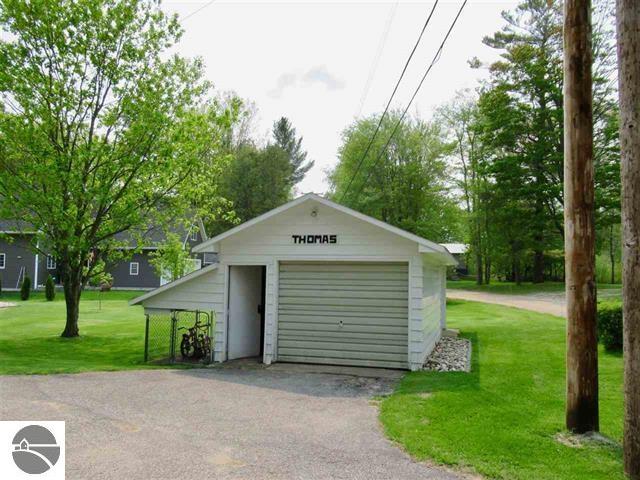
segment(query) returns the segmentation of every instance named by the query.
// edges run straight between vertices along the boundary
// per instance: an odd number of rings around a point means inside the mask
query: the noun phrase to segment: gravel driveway
[[[412,461],[406,454],[383,437],[371,397],[389,391],[396,380],[392,378],[373,378],[272,368],[266,369],[215,368],[191,370],[163,370],[40,376],[0,376],[0,417],[4,420],[66,420],[67,474],[68,479],[175,479],[179,478],[252,479],[455,479],[457,475]]]

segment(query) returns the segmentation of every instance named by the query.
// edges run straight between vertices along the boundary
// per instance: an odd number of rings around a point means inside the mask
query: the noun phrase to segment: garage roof
[[[331,201],[314,193],[308,193],[298,198],[244,223],[233,228],[194,247],[193,252],[212,252],[215,244],[240,232],[287,210],[306,202],[313,201],[334,209],[356,218],[374,225],[402,237],[418,243],[420,252],[427,253],[438,253],[445,264],[450,265],[458,265],[455,259],[446,248],[438,244],[374,218],[366,215],[344,206]]]

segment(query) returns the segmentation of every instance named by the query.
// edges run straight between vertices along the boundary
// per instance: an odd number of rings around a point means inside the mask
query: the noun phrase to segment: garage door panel
[[[298,288],[303,285],[311,286],[315,289],[321,289],[325,288],[334,289],[338,286],[351,290],[357,290],[361,289],[361,285],[368,286],[371,290],[377,287],[394,290],[399,289],[406,289],[408,285],[406,275],[404,279],[391,280],[386,278],[372,279],[359,279],[356,285],[353,279],[338,278],[314,279],[295,278],[289,279],[280,279],[280,286],[284,288]]]
[[[279,321],[283,326],[290,322],[309,324],[321,323],[322,324],[332,325],[339,329],[348,327],[352,325],[372,325],[395,326],[406,329],[406,323],[405,319],[402,315],[392,318],[383,314],[377,317],[372,317],[364,315],[356,316],[341,316],[338,311],[333,315],[303,314],[292,314],[288,312],[281,314]]]
[[[333,358],[288,355],[288,356],[280,358],[282,361],[300,363],[309,363],[327,365],[357,366],[362,367],[371,367],[386,368],[403,369],[407,369],[407,361],[390,361],[378,360],[356,359],[349,359],[343,358],[339,360],[339,363]]]
[[[364,332],[349,332],[349,342],[354,343],[370,343],[383,340],[385,345],[407,345],[407,335],[395,333],[377,332],[366,333]],[[301,340],[305,341],[318,339],[320,341],[330,340],[336,342],[344,341],[344,333],[340,332],[322,332],[320,335],[317,331],[309,330],[286,329],[280,336],[280,340]]]
[[[408,272],[408,265],[403,263],[382,262],[376,263],[352,262],[337,262],[333,263],[325,262],[296,262],[294,263],[281,263],[280,271],[283,273],[288,272],[301,272],[304,274],[311,272],[326,272],[349,273],[347,274],[362,272],[387,272],[396,274]]]
[[[400,326],[378,325],[370,325],[362,324],[356,325],[352,324],[341,328],[332,323],[320,324],[311,324],[300,322],[287,322],[280,324],[281,330],[283,333],[289,330],[294,330],[318,332],[324,332],[341,333],[343,337],[348,338],[348,334],[353,333],[363,333],[370,332],[378,334],[383,334],[406,335],[407,328]]]
[[[279,301],[283,306],[292,305],[304,305],[313,306],[317,305],[326,306],[361,306],[369,308],[378,306],[385,307],[402,307],[407,305],[407,299],[376,298],[346,297],[348,298],[341,297],[323,298],[313,295],[314,292],[308,292],[308,296],[288,296],[280,297]]]
[[[332,315],[349,317],[352,316],[356,317],[367,316],[375,317],[378,316],[398,317],[407,318],[408,312],[408,308],[404,307],[391,307],[379,306],[372,310],[370,306],[351,306],[343,305],[339,306],[333,305],[314,305],[312,310],[303,304],[291,304],[285,305],[279,304],[279,312],[294,315],[320,315],[318,316]]]
[[[408,302],[408,265],[404,263],[334,263],[300,262],[302,263],[281,263],[279,285],[278,360],[350,365],[377,366],[407,368]]]
[[[281,289],[281,294],[285,300],[292,297],[301,298],[309,298],[308,296],[313,293],[313,297],[318,299],[323,298],[352,298],[355,294],[360,299],[379,299],[383,300],[390,299],[399,299],[406,300],[407,296],[407,290],[399,290],[395,291],[386,289],[382,290],[372,290],[368,287],[366,289],[337,289],[320,289],[314,288],[312,293],[307,289],[296,288],[298,289],[285,288]]]
[[[383,360],[390,361],[397,361],[404,355],[395,353],[373,352],[367,349],[362,349],[359,351],[352,351],[344,349],[339,350],[333,349],[321,349],[317,348],[313,349],[305,348],[279,348],[279,354],[284,356],[289,355],[298,356],[317,357],[343,359]]]

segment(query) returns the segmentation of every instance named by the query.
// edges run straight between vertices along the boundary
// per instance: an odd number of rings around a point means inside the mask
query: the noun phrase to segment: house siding
[[[135,253],[128,259],[119,261],[106,269],[113,277],[113,287],[124,289],[151,289],[160,286],[160,280],[149,260],[151,251],[145,250],[141,252]],[[137,262],[139,265],[138,275],[130,275],[130,262]]]
[[[26,273],[32,281],[32,285],[35,285],[35,255],[31,248],[31,235],[11,235],[11,241],[4,238],[0,239],[0,253],[5,253],[5,268],[0,270],[0,278],[3,290],[17,290],[20,286],[18,282],[21,269],[24,267]]]

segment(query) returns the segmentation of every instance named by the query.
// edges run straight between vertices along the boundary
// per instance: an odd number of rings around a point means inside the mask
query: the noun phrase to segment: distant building
[[[12,291],[18,290],[26,275],[32,279],[33,288],[37,290],[43,287],[49,274],[53,277],[56,284],[60,284],[60,276],[56,259],[52,256],[34,252],[32,246],[36,231],[23,223],[7,220],[0,220],[0,278],[3,290]],[[144,245],[129,258],[107,265],[107,270],[113,277],[112,288],[117,289],[149,290],[167,283],[168,279],[161,278],[150,263],[150,256],[167,238],[161,228],[152,228],[142,235]],[[207,236],[202,222],[196,221],[188,228],[178,228],[176,232],[183,239],[185,247],[191,252],[193,246],[207,240]],[[193,254],[192,259],[193,264],[189,272],[215,262],[215,258],[201,254]],[[124,232],[115,237],[120,241],[131,244],[124,250],[138,250],[138,245],[131,234]]]
[[[468,275],[468,269],[466,257],[469,247],[467,244],[459,243],[442,243],[440,245],[446,248],[454,257],[458,262],[458,264],[455,268],[456,273],[459,275]]]

